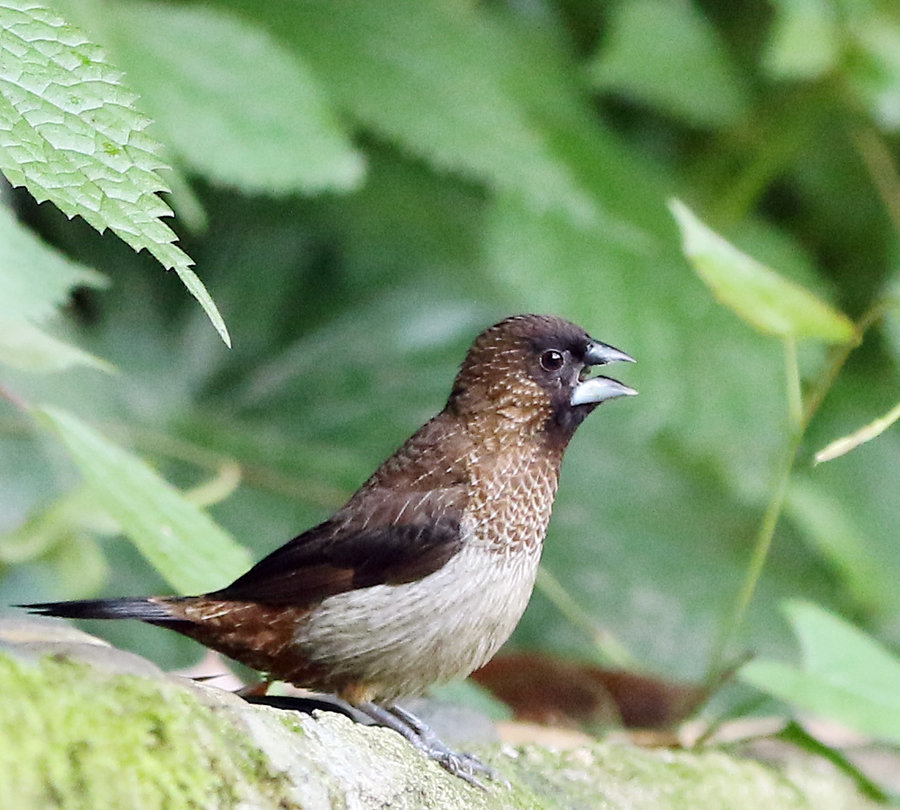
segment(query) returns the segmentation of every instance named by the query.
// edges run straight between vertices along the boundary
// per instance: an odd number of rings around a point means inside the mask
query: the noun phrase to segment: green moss
[[[304,737],[306,733],[302,725],[298,720],[296,715],[292,712],[284,712],[278,715],[278,721],[287,729],[291,732]]]
[[[37,664],[0,657],[0,778],[10,784],[0,785],[0,792],[19,810],[52,806],[66,809],[110,807],[153,809],[169,808],[229,808],[241,802],[240,777],[266,792],[278,793],[279,777],[269,772],[261,752],[238,742],[233,728],[192,695],[162,681],[126,675],[105,675],[85,665],[48,656]]]
[[[860,796],[852,783],[802,758],[773,765],[714,751],[690,752],[601,743],[561,752],[530,746],[520,750],[491,746],[475,752],[512,783],[508,788],[500,779],[483,793],[448,775],[389,730],[360,727],[337,713],[306,715],[247,705],[216,693],[194,690],[149,671],[147,676],[117,674],[61,656],[70,654],[60,642],[61,654],[34,660],[27,648],[13,658],[0,654],[0,806],[24,810],[164,810],[214,810],[238,807],[271,810],[282,808],[391,807],[400,810],[448,810],[452,808],[506,810],[674,810],[708,808],[803,810],[870,810],[875,806]],[[118,660],[110,649],[109,663]]]
[[[529,787],[540,798],[543,810],[559,810],[575,808],[606,810],[693,810],[699,808],[778,808],[782,810],[874,810],[875,805],[859,795],[852,783],[834,774],[825,774],[802,763],[792,768],[775,767],[750,759],[735,757],[720,751],[692,752],[662,748],[652,749],[598,742],[593,746],[557,752],[533,746],[520,750],[514,757],[493,760],[516,785]]]

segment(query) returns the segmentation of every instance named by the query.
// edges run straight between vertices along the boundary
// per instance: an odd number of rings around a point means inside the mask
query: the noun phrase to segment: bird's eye
[[[556,350],[551,349],[544,352],[540,357],[540,366],[546,371],[555,371],[560,369],[564,363],[564,358],[562,353]]]

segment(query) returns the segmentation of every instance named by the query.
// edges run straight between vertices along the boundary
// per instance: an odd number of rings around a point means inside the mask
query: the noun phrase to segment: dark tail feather
[[[79,619],[136,619],[152,623],[167,623],[179,620],[165,601],[150,597],[98,599],[16,605],[36,614]]]

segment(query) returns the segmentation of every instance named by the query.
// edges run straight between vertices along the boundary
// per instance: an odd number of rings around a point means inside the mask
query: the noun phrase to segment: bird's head
[[[509,317],[482,332],[471,347],[461,367],[448,402],[448,408],[469,420],[484,420],[495,430],[510,428],[524,432],[548,431],[566,441],[587,415],[603,401],[638,393],[633,389],[608,377],[588,376],[592,367],[620,361],[634,362],[630,356],[592,337],[582,328],[559,317],[529,314]]]

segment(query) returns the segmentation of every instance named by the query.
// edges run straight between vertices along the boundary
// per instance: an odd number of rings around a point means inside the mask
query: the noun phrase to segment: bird
[[[335,695],[378,724],[392,728],[451,773],[483,787],[476,774],[492,772],[474,757],[449,748],[426,724],[398,703],[437,684],[464,677],[487,662],[512,633],[531,597],[558,483],[563,453],[582,421],[604,401],[638,393],[613,378],[591,374],[592,367],[634,360],[628,354],[591,337],[583,328],[558,316],[527,314],[508,317],[480,332],[464,358],[443,409],[393,452],[332,517],[289,540],[224,588],[201,595],[110,598],[22,605],[33,613],[79,619],[136,619],[181,633],[276,680]]]

